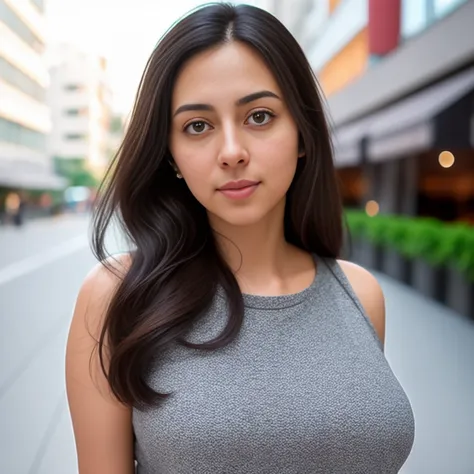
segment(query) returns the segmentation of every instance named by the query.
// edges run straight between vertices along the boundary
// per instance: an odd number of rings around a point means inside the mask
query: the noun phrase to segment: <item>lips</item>
[[[224,190],[238,190],[246,188],[251,186],[255,186],[260,183],[257,181],[244,180],[240,180],[238,181],[234,181],[226,183],[226,184],[219,188],[219,190],[223,191]]]
[[[233,200],[244,200],[250,197],[256,190],[261,183],[257,181],[243,180],[227,182],[225,185],[218,189],[221,194],[227,198]]]

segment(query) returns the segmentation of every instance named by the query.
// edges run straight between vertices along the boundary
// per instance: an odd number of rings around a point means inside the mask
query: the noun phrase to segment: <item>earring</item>
[[[169,163],[172,168],[176,174],[176,176],[178,179],[182,179],[183,177],[181,173],[179,171],[175,163],[171,161],[169,161]]]

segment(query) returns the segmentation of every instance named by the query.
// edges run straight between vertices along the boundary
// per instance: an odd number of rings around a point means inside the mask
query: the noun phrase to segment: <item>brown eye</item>
[[[192,128],[196,133],[200,133],[205,130],[205,126],[204,122],[196,122],[192,124]]]
[[[265,122],[266,114],[262,112],[256,112],[253,116],[254,122],[258,124],[261,124]]]
[[[186,132],[193,135],[197,135],[201,134],[207,130],[206,128],[208,125],[206,122],[202,121],[197,121],[190,123],[185,129]]]
[[[274,115],[267,111],[257,111],[250,115],[249,119],[251,124],[254,125],[265,125],[270,122],[271,118],[275,116]]]

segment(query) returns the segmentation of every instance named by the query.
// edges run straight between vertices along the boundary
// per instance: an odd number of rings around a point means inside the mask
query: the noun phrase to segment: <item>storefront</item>
[[[474,197],[474,67],[470,67],[448,78],[407,97],[384,109],[338,129],[335,138],[335,153],[343,184],[348,202],[376,200],[385,213],[426,214],[447,219],[465,219],[470,212],[468,204]],[[438,208],[440,203],[457,208],[449,212]]]
[[[364,75],[329,99],[334,128],[335,165],[339,168],[346,205],[365,204],[369,199],[377,202],[381,212],[415,215],[429,215],[445,220],[466,220],[472,222],[472,205],[474,198],[474,31],[471,26],[474,15],[474,1],[463,5],[430,29],[401,45],[376,64],[370,67]]]

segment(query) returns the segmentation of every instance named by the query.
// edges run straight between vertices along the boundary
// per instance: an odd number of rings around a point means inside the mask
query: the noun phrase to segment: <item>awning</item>
[[[434,144],[435,136],[435,125],[434,120],[438,115],[474,89],[474,68],[470,68],[450,78],[425,89],[406,98],[380,111],[341,127],[335,131],[334,141],[336,166],[348,166],[347,163],[354,165],[359,163],[361,159],[360,144],[363,138],[367,138],[367,159],[371,161],[378,161],[428,149]]]
[[[360,145],[361,141],[366,135],[371,122],[371,117],[368,117],[336,129],[333,135],[334,150],[336,166],[341,167],[355,166],[359,164],[361,159]]]

